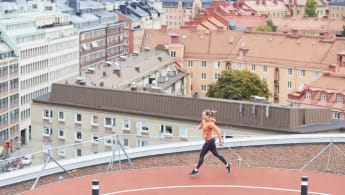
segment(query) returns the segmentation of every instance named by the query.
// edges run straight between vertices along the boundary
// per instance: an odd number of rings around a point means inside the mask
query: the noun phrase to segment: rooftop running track
[[[301,186],[301,176],[309,176],[309,195],[323,195],[328,194],[337,195],[341,195],[345,193],[345,176],[340,175],[292,170],[269,168],[260,168],[234,167],[232,171],[229,175],[224,167],[220,166],[203,166],[200,170],[200,174],[192,177],[188,175],[193,167],[174,167],[130,170],[124,171],[115,171],[66,180],[39,187],[33,190],[22,193],[24,195],[59,195],[63,194],[68,195],[82,194],[84,195],[91,194],[92,184],[92,180],[99,180],[100,194],[107,195],[123,194],[126,195],[153,195],[157,194],[170,195],[196,194],[200,195],[209,194],[226,195],[230,194],[253,195],[299,195]]]

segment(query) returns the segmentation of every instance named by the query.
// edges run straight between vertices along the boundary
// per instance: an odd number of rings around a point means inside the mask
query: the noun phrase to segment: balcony
[[[274,86],[277,87],[279,86],[279,80],[274,80]]]

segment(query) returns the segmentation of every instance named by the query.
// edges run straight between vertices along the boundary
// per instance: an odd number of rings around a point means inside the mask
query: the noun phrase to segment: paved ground
[[[99,180],[100,184],[100,194],[114,194],[145,195],[157,194],[172,195],[178,194],[182,195],[197,194],[217,194],[224,195],[229,194],[264,195],[300,195],[301,181],[301,176],[308,176],[309,180],[309,195],[318,194],[327,195],[325,194],[339,195],[343,194],[345,190],[345,176],[341,176],[333,174],[326,174],[304,171],[288,170],[269,168],[254,168],[244,167],[234,168],[230,174],[226,171],[225,166],[203,166],[199,175],[192,177],[188,175],[191,167],[172,167],[132,170],[113,172],[94,175],[57,182],[29,191],[22,193],[22,195],[44,195],[48,194],[52,195],[71,194],[90,194],[92,185],[91,184],[93,179]]]
[[[309,161],[323,149],[327,146],[325,145],[319,144],[317,145],[304,144],[300,145],[271,146],[253,147],[242,147],[231,149],[224,149],[219,151],[237,167],[238,154],[243,159],[242,166],[261,167],[271,167],[287,169],[299,169],[305,165]],[[326,150],[317,158],[304,169],[308,170],[341,174],[345,174],[345,158],[344,154],[345,148],[345,144],[335,144],[340,149],[341,153],[335,147],[331,147],[330,150]],[[132,160],[136,168],[149,168],[156,167],[179,166],[187,166],[192,167],[198,159],[198,152],[188,152],[190,153],[185,153],[148,157]],[[28,181],[17,184],[0,188],[0,195],[6,195],[17,194],[30,189],[34,181]],[[108,165],[104,164],[71,171],[73,177],[79,177],[93,174],[104,173]],[[65,179],[70,178],[70,176],[63,173],[53,175],[41,178],[38,184],[39,187],[57,181],[59,176],[63,176]],[[219,160],[209,155],[205,160],[205,165],[220,165]],[[127,163],[123,163],[122,169],[128,169]],[[116,162],[114,165],[114,171],[119,170]]]

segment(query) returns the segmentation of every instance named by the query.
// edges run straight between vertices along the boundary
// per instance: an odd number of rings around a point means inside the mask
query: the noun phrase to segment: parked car
[[[22,157],[21,161],[24,166],[31,165],[32,161],[32,155],[28,154],[30,155],[26,155]]]

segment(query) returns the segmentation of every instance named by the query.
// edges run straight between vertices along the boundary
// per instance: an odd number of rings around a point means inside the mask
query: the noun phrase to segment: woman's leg
[[[215,142],[215,139],[212,139],[210,146],[210,151],[211,149],[212,154],[222,161],[225,165],[227,165],[227,161],[226,160],[223,156],[218,153]]]
[[[206,141],[204,144],[200,153],[199,160],[197,164],[196,169],[199,169],[203,163],[204,159],[205,156],[210,149],[210,145],[211,145],[210,141]]]

